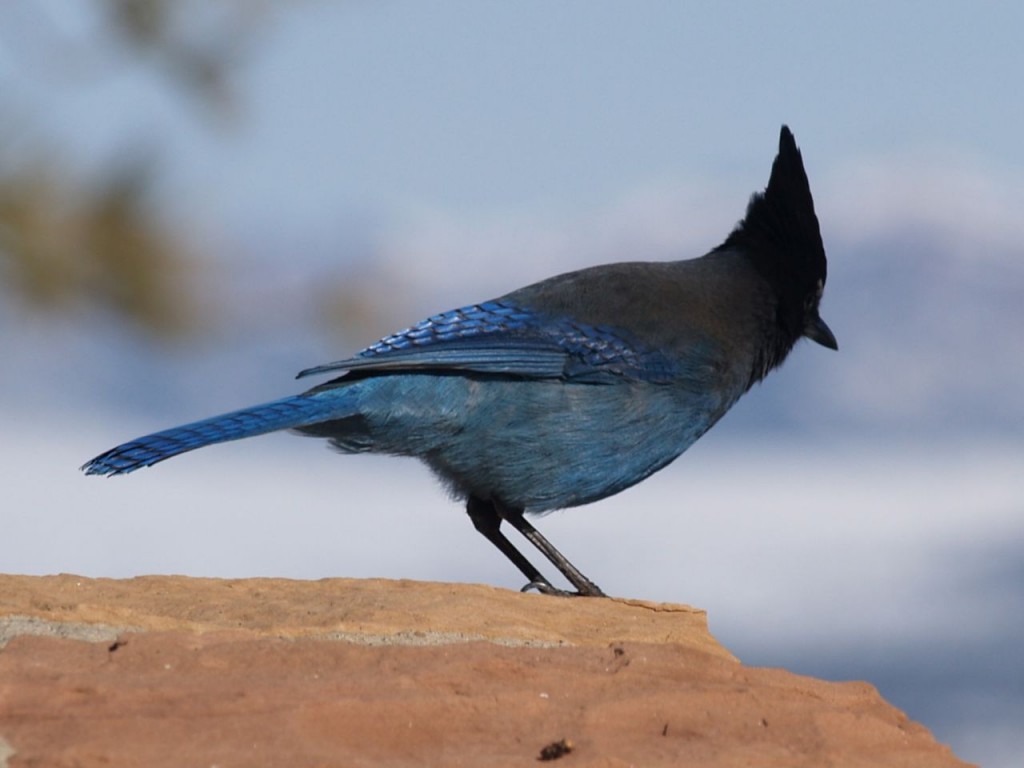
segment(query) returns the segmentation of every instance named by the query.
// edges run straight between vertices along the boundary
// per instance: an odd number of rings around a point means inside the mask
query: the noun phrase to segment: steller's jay
[[[344,453],[370,452],[419,457],[463,500],[473,525],[523,572],[530,587],[549,594],[604,595],[527,521],[523,515],[590,503],[624,490],[669,464],[712,426],[756,382],[782,363],[800,336],[837,350],[836,338],[818,314],[826,278],[826,256],[801,155],[790,130],[783,126],[767,189],[751,198],[744,217],[722,244],[700,258],[666,263],[630,262],[599,266],[556,276],[491,300],[439,314],[383,339],[350,358],[302,371],[299,376],[341,373],[305,393],[141,437],[99,455],[81,468],[88,474],[113,475],[127,473],[202,446],[285,429],[324,438]],[[557,590],[499,531],[503,520],[511,524],[563,573],[577,592]]]

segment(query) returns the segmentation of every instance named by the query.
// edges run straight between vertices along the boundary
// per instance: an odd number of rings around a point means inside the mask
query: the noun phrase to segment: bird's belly
[[[663,384],[582,384],[453,376],[396,376],[378,380],[374,397],[366,397],[363,412],[374,452],[419,456],[450,486],[455,495],[498,499],[507,505],[537,512],[589,503],[616,493],[640,481],[672,461],[716,421],[727,406],[718,398]]]

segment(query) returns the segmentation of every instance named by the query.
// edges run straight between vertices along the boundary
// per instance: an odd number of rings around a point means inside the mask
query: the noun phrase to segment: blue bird
[[[339,374],[304,393],[134,439],[96,457],[81,468],[90,475],[124,474],[199,447],[285,429],[326,439],[342,453],[371,452],[420,458],[465,504],[473,525],[515,564],[534,588],[544,593],[600,596],[604,594],[541,535],[523,515],[582,505],[619,493],[666,466],[711,428],[748,389],[781,363],[801,336],[837,350],[836,338],[818,314],[826,279],[826,257],[807,177],[792,132],[783,125],[767,188],[751,198],[744,217],[722,244],[700,258],[666,263],[635,262],[610,264],[559,275],[491,300],[441,313],[381,340],[352,357],[303,371],[298,375]],[[514,527],[562,572],[576,591],[557,590],[502,533],[502,521]]]

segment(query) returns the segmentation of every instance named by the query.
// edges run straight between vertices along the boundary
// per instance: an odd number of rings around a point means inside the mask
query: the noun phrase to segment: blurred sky
[[[805,148],[821,209],[831,212],[846,202],[820,193],[849,183],[851,167],[866,172],[883,164],[906,171],[939,161],[1019,194],[1024,173],[1024,102],[1012,86],[1024,65],[1019,39],[1024,10],[1018,3],[866,2],[852,4],[647,2],[631,6],[610,2],[396,2],[271,5],[238,75],[238,119],[218,132],[194,119],[180,93],[155,79],[156,66],[134,66],[68,79],[63,68],[32,58],[46,53],[56,34],[103,45],[92,3],[50,2],[47,24],[26,10],[10,14],[36,20],[9,28],[0,55],[5,101],[24,107],[32,123],[55,135],[70,159],[84,165],[109,163],[127,146],[160,147],[165,163],[165,202],[216,229],[307,238],[334,237],[362,215],[368,223],[411,224],[421,213],[478,225],[496,218],[526,224],[572,221],[692,184],[738,219],[737,203],[766,172],[780,123],[788,122]],[[94,53],[116,63],[126,55],[115,48]],[[919,205],[934,203],[931,190],[919,190]]]
[[[1024,369],[1024,102],[1018,88],[1024,69],[1024,4],[984,3],[388,2],[263,4],[234,74],[232,107],[212,124],[161,72],[160,61],[128,52],[105,34],[100,4],[14,2],[0,14],[0,99],[7,156],[41,138],[54,148],[69,175],[96,176],[136,152],[156,162],[154,205],[194,246],[205,268],[198,290],[226,321],[182,348],[93,316],[24,314],[0,304],[2,459],[19,547],[3,570],[122,576],[171,570],[202,575],[374,575],[485,581],[515,587],[516,576],[477,539],[462,514],[410,463],[336,458],[314,443],[284,437],[214,449],[120,481],[85,480],[73,468],[109,445],[148,430],[296,391],[294,371],[341,356],[430,312],[490,297],[557,271],[615,259],[695,257],[723,239],[767,177],[782,122],[791,126],[803,151],[831,263],[823,313],[840,340],[839,354],[806,344],[678,464],[614,500],[540,521],[557,545],[609,591],[702,605],[725,643],[749,660],[823,675],[866,677],[969,759],[1009,766],[1024,746],[1013,724],[1024,720],[1022,629],[1024,517],[1022,373]],[[369,308],[369,318],[339,344],[312,316],[325,285],[346,287]],[[778,430],[751,443],[748,435],[764,423],[807,427],[804,438]],[[88,67],[52,55],[68,41],[87,51]],[[218,13],[194,2],[196,39]],[[737,491],[756,492],[756,512]],[[716,504],[715,481],[731,494]]]

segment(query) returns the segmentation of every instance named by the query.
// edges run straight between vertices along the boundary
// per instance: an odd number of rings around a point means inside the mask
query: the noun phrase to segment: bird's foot
[[[560,589],[555,587],[545,580],[533,580],[526,584],[520,591],[525,593],[530,591],[535,590],[542,594],[561,597],[605,597],[606,595],[594,584],[588,582],[588,586],[585,590],[575,591],[571,591]]]

